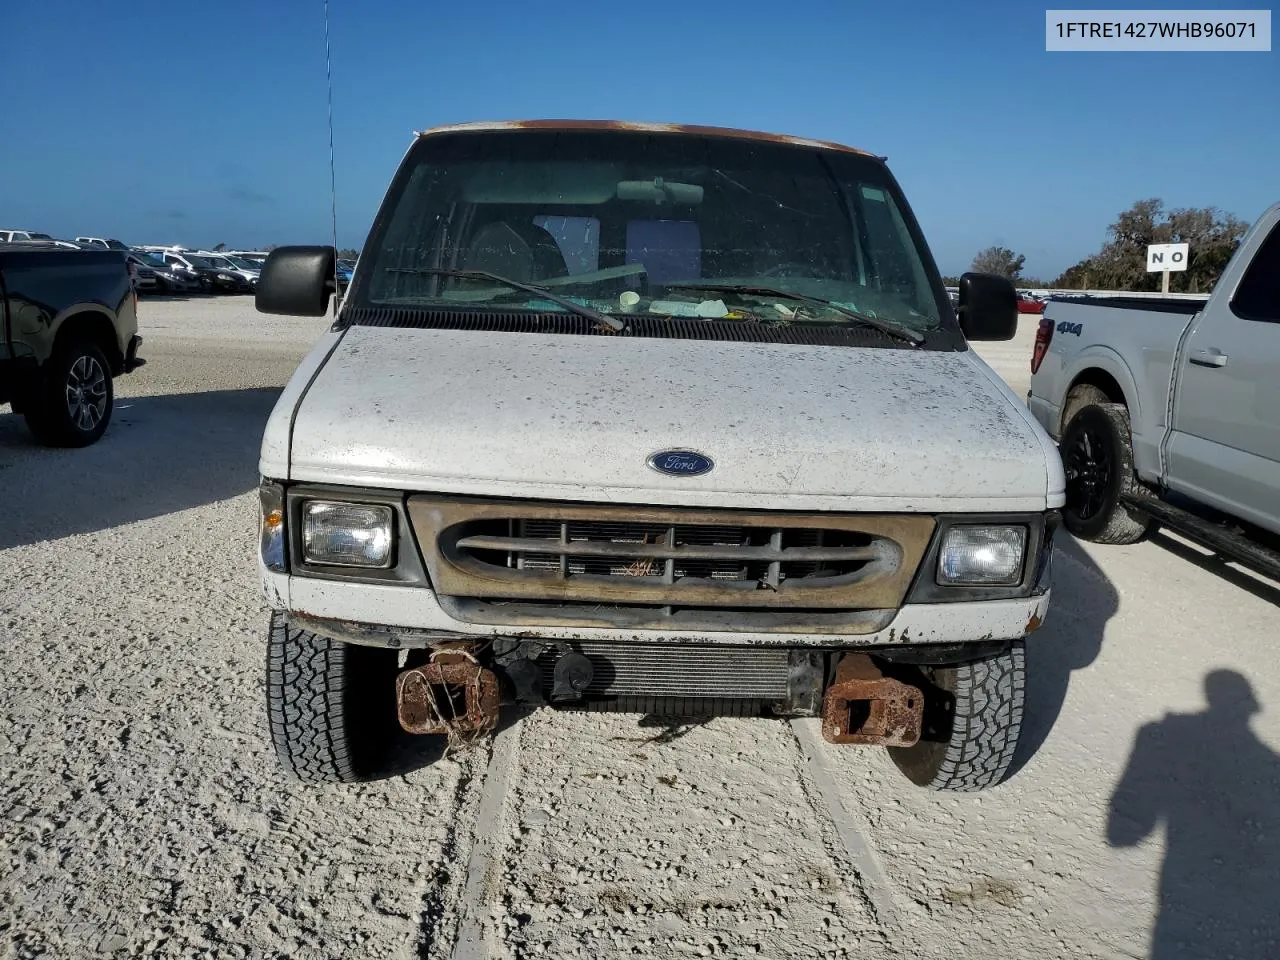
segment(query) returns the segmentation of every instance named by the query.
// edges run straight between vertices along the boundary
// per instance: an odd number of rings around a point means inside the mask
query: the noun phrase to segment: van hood
[[[1037,511],[1062,503],[1061,465],[1051,442],[1013,394],[972,351],[826,347],[613,337],[355,327],[346,330],[298,403],[286,464],[268,464],[266,450],[284,448],[279,440],[264,442],[264,472],[283,467],[291,480],[503,497],[775,509],[887,510],[912,512]],[[699,476],[666,476],[647,464],[652,455],[664,450],[693,450],[713,460],[714,468]]]

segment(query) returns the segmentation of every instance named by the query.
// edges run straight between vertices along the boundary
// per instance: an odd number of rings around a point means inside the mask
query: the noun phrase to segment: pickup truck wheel
[[[1066,478],[1066,501],[1063,512],[1064,522],[1070,532],[1081,539],[1108,544],[1131,544],[1141,539],[1149,531],[1150,521],[1126,507],[1120,498],[1136,486],[1129,414],[1123,404],[1091,403],[1080,408],[1066,425],[1060,446]]]
[[[267,657],[267,708],[271,736],[280,763],[300,780],[308,782],[360,782],[378,777],[396,733],[395,680],[397,669],[397,651],[348,644],[290,626],[282,614],[272,612],[268,632]]]
[[[23,408],[28,427],[39,442],[52,446],[81,447],[94,443],[104,434],[111,417],[113,406],[113,384],[108,361],[98,346],[89,341],[76,341],[61,347],[45,367],[31,396],[24,398]]]
[[[975,792],[1001,783],[1013,758],[1022,723],[1025,687],[1025,646],[1021,640],[1013,642],[1007,651],[985,658],[955,665],[923,668],[933,688],[927,693],[924,737],[913,747],[889,748],[890,757],[901,772],[914,784],[936,790]]]

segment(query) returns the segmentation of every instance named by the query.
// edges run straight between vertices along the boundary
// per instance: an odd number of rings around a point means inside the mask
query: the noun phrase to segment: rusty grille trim
[[[435,590],[443,596],[501,601],[528,600],[702,608],[730,607],[749,610],[883,610],[899,608],[936,526],[931,516],[690,510],[637,506],[595,505],[412,496],[408,500],[409,514]],[[778,531],[813,528],[864,534],[874,539],[871,547],[821,548],[846,552],[844,559],[861,559],[870,551],[875,555],[855,574],[777,581],[775,570],[788,549],[775,537],[770,547],[737,547],[770,564],[769,583],[687,577],[670,582],[661,577],[576,574],[554,571],[515,569],[479,561],[458,546],[473,535],[465,528],[473,521],[532,519],[662,525],[752,527]],[[625,549],[638,558],[670,563],[672,555],[693,556],[655,544],[611,543],[608,553],[616,558]],[[487,535],[471,543],[510,542],[510,538],[492,538]],[[580,544],[561,544],[552,553],[578,548]],[[576,620],[573,609],[561,611],[569,622]]]
[[[454,546],[464,550],[497,550],[505,552],[548,552],[548,547],[555,546],[553,552],[574,557],[623,557],[631,559],[650,559],[739,560],[772,563],[825,561],[878,560],[882,552],[875,547],[794,547],[707,545],[676,545],[670,547],[655,543],[608,542],[587,540],[562,542],[558,545],[541,538],[533,538],[474,535],[461,537]]]

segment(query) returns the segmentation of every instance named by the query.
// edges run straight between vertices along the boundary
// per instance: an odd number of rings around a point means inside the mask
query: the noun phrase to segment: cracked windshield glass
[[[674,318],[729,319],[765,323],[852,323],[873,320],[920,333],[942,326],[941,287],[901,195],[881,164],[855,153],[768,142],[747,143],[690,135],[500,131],[481,137],[437,137],[419,143],[384,206],[369,247],[375,261],[352,292],[353,305],[486,305],[564,312],[570,303],[612,315],[643,314]]]

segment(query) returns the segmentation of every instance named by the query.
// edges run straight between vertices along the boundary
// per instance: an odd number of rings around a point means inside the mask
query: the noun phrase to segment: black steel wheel
[[[1099,543],[1124,544],[1136,542],[1148,532],[1150,521],[1125,506],[1121,498],[1136,487],[1133,459],[1130,422],[1127,409],[1121,404],[1101,403],[1084,405],[1074,415],[1064,431],[1060,447],[1066,479],[1066,503],[1063,511],[1064,525],[1077,537]]]

